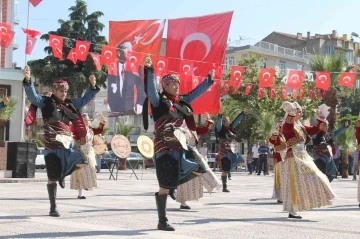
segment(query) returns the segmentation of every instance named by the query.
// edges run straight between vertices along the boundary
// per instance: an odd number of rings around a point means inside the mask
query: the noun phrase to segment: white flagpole
[[[21,141],[24,142],[25,140],[25,125],[24,121],[25,115],[25,109],[26,105],[25,102],[26,96],[25,91],[23,88],[22,97],[22,103],[21,120],[22,118],[21,125]],[[30,1],[28,0],[28,4],[27,19],[27,30],[29,27],[30,9]],[[27,54],[25,54],[25,59],[24,69],[27,65]]]

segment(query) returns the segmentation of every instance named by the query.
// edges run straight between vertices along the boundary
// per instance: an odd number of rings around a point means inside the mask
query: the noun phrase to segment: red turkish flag
[[[27,35],[33,37],[31,38],[35,38],[41,34],[40,32],[35,30],[24,28],[22,28],[23,32]]]
[[[14,31],[10,31],[6,33],[1,36],[0,42],[0,46],[4,48],[8,48],[10,45],[14,37],[15,33]]]
[[[100,56],[100,55],[94,53],[90,53],[91,56],[93,60],[94,64],[95,65],[97,70],[99,71],[101,70],[101,66],[100,61],[101,63]]]
[[[275,69],[269,68],[261,68],[260,71],[259,82],[259,86],[260,88],[264,88],[273,86],[273,82],[275,78],[274,76],[275,74]]]
[[[179,74],[181,84],[180,85],[180,92],[188,92],[192,90],[193,90],[192,86],[192,80],[194,68],[194,62],[192,61],[186,60],[182,60],[177,71]]]
[[[37,40],[37,38],[32,37],[29,35],[27,35],[26,39],[26,43],[25,54],[30,55],[32,52],[34,47]]]
[[[299,98],[302,100],[304,97],[304,89],[302,86],[299,90]]]
[[[192,87],[193,89],[197,87],[200,83],[201,81],[202,83],[202,78],[204,77],[198,76],[194,76],[192,80]]]
[[[101,59],[101,64],[107,65],[108,66],[116,60],[116,49],[114,47],[106,46],[102,46],[101,52],[101,56],[100,61]]]
[[[319,89],[328,90],[330,86],[330,82],[331,80],[330,76],[330,72],[316,72],[316,78],[315,87]]]
[[[116,59],[115,61],[109,64],[108,69],[108,75],[113,75],[118,76],[118,62]]]
[[[249,83],[247,85],[246,83],[244,94],[246,96],[250,94],[251,90],[253,85]]]
[[[285,100],[288,98],[287,87],[286,86],[282,86],[281,89],[281,97],[284,101]]]
[[[287,87],[294,89],[298,89],[300,88],[302,83],[304,79],[304,75],[303,71],[297,70],[289,70],[287,76]]]
[[[0,39],[1,39],[7,34],[10,32],[11,32],[11,25],[3,22],[0,22]]]
[[[348,72],[344,72],[340,74],[339,86],[343,86],[348,88],[352,88],[356,79],[356,73]]]
[[[275,99],[276,97],[276,88],[274,87],[270,87],[269,91],[271,91],[269,93],[270,97],[268,98],[272,99]]]
[[[62,59],[63,55],[62,49],[63,47],[63,37],[55,35],[49,34],[49,45],[52,49],[53,56],[56,58],[61,59]]]
[[[223,64],[227,42],[229,29],[233,13],[234,12],[227,12],[225,13],[208,15],[204,16],[196,17],[173,19],[168,20],[168,26],[166,50],[166,56],[169,57],[169,71],[177,71],[179,68],[181,60],[186,59],[195,61],[194,66],[195,71],[194,74],[201,76],[207,76],[209,71],[209,64],[204,64],[204,62],[214,63],[216,67],[219,64]],[[210,114],[218,113],[220,106],[220,91],[214,91],[209,98],[213,98],[214,105],[209,103],[203,99],[209,92],[206,93],[195,101],[192,106],[195,114],[202,114],[207,112]],[[183,92],[180,88],[180,94],[188,93],[188,91]],[[218,72],[216,78],[222,78]],[[212,86],[215,88],[220,86]]]
[[[265,89],[261,87],[258,88],[258,93],[257,97],[260,99],[264,97],[264,93]]]
[[[154,71],[156,76],[160,77],[164,76],[167,72],[168,66],[168,61],[169,61],[167,57],[158,56],[157,59],[156,64],[154,64]]]
[[[132,52],[128,51],[126,57],[126,61],[125,70],[128,71],[132,72],[135,74],[137,74],[139,70],[139,66],[142,64],[143,58],[143,54],[139,52]]]
[[[242,79],[244,75],[245,71],[245,67],[241,66],[231,66],[230,77],[230,85],[234,87],[233,92],[231,93],[235,94],[241,86],[242,82]]]
[[[41,3],[42,0],[29,0],[30,3],[35,7],[37,7],[38,4]]]
[[[309,87],[308,90],[308,98],[310,99],[314,99],[314,88],[313,87]]]
[[[75,65],[77,61],[77,56],[76,49],[72,48],[68,54],[67,57],[68,60],[71,60]]]
[[[297,90],[296,89],[292,89],[292,98],[295,99],[297,98]]]
[[[81,61],[86,61],[88,53],[90,49],[90,43],[85,41],[76,40],[76,51],[77,59]]]
[[[221,84],[222,88],[221,94],[224,95],[228,94],[230,83],[230,81],[226,80],[221,80]]]

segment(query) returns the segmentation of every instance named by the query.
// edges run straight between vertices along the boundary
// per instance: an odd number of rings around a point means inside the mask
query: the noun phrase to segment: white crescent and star
[[[93,57],[93,60],[95,64],[98,64],[99,60],[98,57]]]
[[[234,71],[234,76],[237,81],[240,77],[241,79],[242,73],[241,72],[237,70],[238,71]],[[239,77],[236,77],[237,73],[239,74]]]
[[[157,67],[159,67],[160,70],[163,70],[161,69],[165,67],[165,62],[161,60],[159,62],[158,60]],[[161,65],[163,66],[159,66],[159,64]]]
[[[87,49],[88,48],[84,45],[82,43],[79,47],[79,49],[81,52],[81,54],[85,54],[84,53]],[[83,48],[84,48],[84,50],[80,50]]]
[[[292,80],[294,81],[292,82],[297,82],[299,79],[299,75],[295,74],[294,74],[289,78]],[[292,79],[295,78],[297,79]]]
[[[269,72],[265,72],[264,74],[263,72],[263,77],[266,82],[269,78],[270,80],[270,76],[271,76]],[[265,77],[266,74],[268,77]]]
[[[134,56],[130,56],[129,61],[131,64],[135,64],[137,62],[137,58]],[[130,60],[134,59],[134,61],[133,62]]]
[[[1,26],[0,29],[2,33],[3,34],[4,34],[8,32],[8,29],[5,27]],[[1,30],[4,29],[5,29],[5,31]]]
[[[320,75],[319,78],[319,80],[321,80],[321,83],[323,83],[327,80],[327,76],[324,75]],[[323,80],[320,79],[324,78],[324,80]]]
[[[191,42],[196,40],[201,41],[203,42],[206,48],[206,51],[204,56],[202,60],[204,60],[207,56],[209,53],[211,49],[211,40],[207,34],[196,32],[195,33],[189,34],[184,40],[181,46],[180,51],[180,58],[183,59],[184,59],[184,52],[187,45]]]
[[[104,52],[104,57],[105,55],[106,59],[110,59],[108,58],[112,57],[113,53],[111,51],[107,50]],[[108,55],[107,52],[108,53],[110,53],[109,57]]]
[[[145,41],[139,42],[143,45],[148,45],[156,39],[162,31],[164,27],[165,23],[165,20],[158,20],[154,21],[152,24],[151,23],[148,27],[145,31],[145,32],[152,26],[156,24],[158,24],[159,25],[157,30],[153,36],[150,40],[143,42]],[[137,40],[138,42],[141,38]],[[140,37],[140,36],[141,35],[137,36]]]
[[[192,68],[188,65],[184,65],[182,68],[185,74],[187,74],[191,69]],[[189,69],[187,70],[184,69]]]
[[[53,42],[56,47],[59,43],[60,45],[60,40],[56,38],[53,38],[52,40],[52,44]],[[56,42],[57,42],[57,43],[56,44]]]
[[[33,45],[33,41],[31,40],[27,40],[28,46],[29,47],[31,47]]]
[[[351,82],[352,81],[351,77],[347,76],[346,75],[343,79],[344,82],[347,83]],[[348,79],[348,80],[347,81],[347,79]]]

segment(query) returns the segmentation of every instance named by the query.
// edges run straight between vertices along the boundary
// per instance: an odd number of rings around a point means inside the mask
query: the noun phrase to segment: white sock
[[[181,206],[189,206],[185,203],[187,202],[181,202]]]
[[[294,216],[298,216],[298,215],[294,210],[290,210],[290,212],[289,213]]]
[[[82,189],[78,189],[78,196],[81,197],[82,195]]]

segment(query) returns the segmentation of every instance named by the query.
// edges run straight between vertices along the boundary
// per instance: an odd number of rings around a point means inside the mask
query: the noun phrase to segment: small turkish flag
[[[276,89],[273,85],[272,88],[271,86],[269,90],[270,92],[270,97],[268,98],[272,99],[275,99],[276,97]]]
[[[11,32],[11,25],[6,23],[0,22],[0,39],[1,39],[7,34],[10,32]]]
[[[125,70],[128,71],[135,73],[138,73],[139,71],[139,64],[140,66],[143,60],[143,54],[139,52],[132,52],[128,51],[126,55],[126,61]]]
[[[14,31],[10,31],[6,33],[1,36],[0,42],[0,46],[6,48],[8,48],[10,45],[12,41],[15,34],[15,32]]]
[[[275,72],[275,69],[269,68],[261,68],[260,71],[259,87],[262,88],[262,87],[266,88],[267,87],[271,87],[273,84]]]
[[[221,80],[222,91],[221,94],[224,95],[228,94],[230,82],[227,80]]]
[[[100,59],[100,55],[94,53],[90,53],[91,56],[93,60],[94,64],[95,65],[97,70],[99,71],[101,70],[101,66],[100,61],[101,63]]]
[[[187,60],[181,60],[179,66],[179,70],[178,70],[181,81],[180,88],[180,93],[186,93],[192,90],[192,80],[193,74],[194,68],[193,70],[194,63],[193,61]]]
[[[249,83],[247,85],[246,83],[244,94],[246,96],[250,94],[251,90],[253,85]]]
[[[38,4],[41,3],[42,0],[29,0],[30,3],[35,7],[37,7]]]
[[[75,65],[77,61],[77,56],[76,49],[72,48],[68,54],[67,57],[68,60],[71,60]]]
[[[216,63],[212,63],[212,69],[210,70],[215,70],[215,74],[214,78],[217,79],[222,79],[223,77],[223,71],[222,64]]]
[[[87,56],[90,48],[90,43],[85,41],[76,40],[76,51],[77,59],[81,61],[86,61]]]
[[[115,61],[116,57],[116,49],[112,47],[106,46],[102,46],[101,53],[101,64],[107,65],[108,66]]]
[[[63,55],[62,49],[63,47],[63,37],[55,35],[49,34],[49,45],[52,49],[53,56],[56,58],[61,59],[62,59]]]
[[[40,32],[35,30],[24,28],[22,28],[23,32],[27,35],[33,37],[31,38],[35,38],[41,34]]]
[[[297,70],[289,70],[287,76],[287,87],[294,89],[297,89],[301,87],[301,83],[302,83],[304,78],[304,74],[303,71]]]
[[[330,76],[330,72],[316,72],[316,78],[315,87],[319,89],[328,90],[330,86],[330,82],[331,80]]]
[[[264,93],[265,89],[261,87],[258,88],[258,93],[257,98],[261,99],[262,98],[264,97]]]
[[[284,101],[285,100],[288,98],[287,87],[286,86],[282,86],[281,89],[281,97]]]
[[[35,38],[29,35],[27,35],[26,39],[26,43],[25,54],[30,55],[32,52],[34,47],[37,40],[37,38]]]
[[[302,86],[299,90],[299,98],[302,100],[304,97],[304,89]]]
[[[155,75],[159,77],[161,77],[165,75],[166,73],[167,72],[169,59],[166,57],[159,56],[157,59],[157,63],[154,66]]]
[[[241,86],[242,84],[242,79],[244,75],[245,69],[245,67],[241,66],[231,66],[230,77],[230,86],[233,86],[234,88],[232,92],[232,94],[235,94]]]
[[[297,90],[296,89],[292,89],[292,98],[295,99],[297,98]]]
[[[308,98],[310,99],[314,99],[314,88],[312,87],[308,87]]]
[[[118,62],[116,59],[115,61],[109,64],[108,69],[108,75],[113,75],[118,76]]]
[[[340,74],[339,86],[343,86],[348,88],[352,88],[354,84],[356,77],[356,73],[346,72],[344,72]]]
[[[197,87],[202,81],[202,77],[200,76],[194,76],[192,80],[192,85],[193,83],[192,87],[193,89]]]

